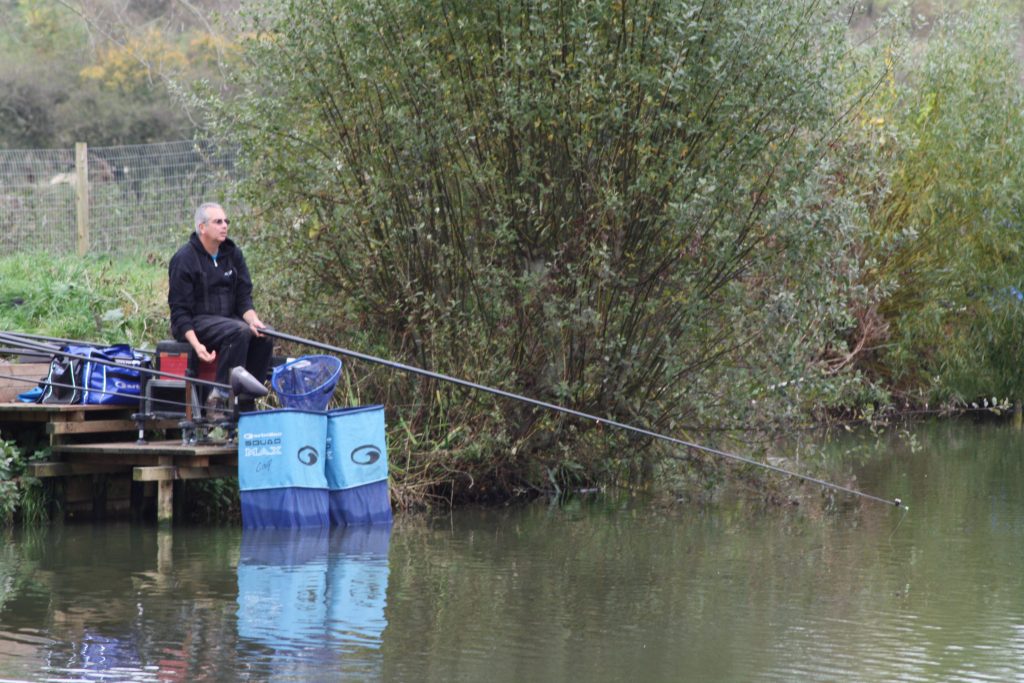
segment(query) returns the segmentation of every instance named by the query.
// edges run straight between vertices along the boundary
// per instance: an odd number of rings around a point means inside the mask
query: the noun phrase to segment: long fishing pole
[[[37,380],[26,377],[6,374],[0,374],[0,379],[15,381],[38,386],[45,386],[70,389],[75,390],[83,390],[83,387],[71,384],[42,379]],[[90,388],[88,392],[129,399],[137,402],[141,397],[137,394],[133,394],[106,389],[100,389]],[[168,398],[159,398],[160,403],[184,408],[188,403]],[[61,404],[43,404],[46,405],[63,405]],[[32,403],[27,403],[27,405],[32,405]]]
[[[47,357],[52,354],[52,351],[59,349],[62,343],[78,343],[71,340],[65,340],[53,337],[46,337],[39,335],[31,335],[23,333],[18,333],[15,335],[11,334],[19,339],[27,339],[36,344],[44,344],[50,348],[51,353],[46,353],[32,350],[19,343],[10,348],[6,348],[0,349],[0,353],[12,355],[16,355],[34,357]]]
[[[48,342],[54,344],[63,344],[92,345],[82,341],[58,337],[49,336],[20,332],[10,332],[9,335],[38,342]]]
[[[352,358],[419,375],[522,402],[594,422],[598,425],[607,425],[653,438],[765,469],[816,484],[822,487],[847,493],[877,502],[898,507],[903,506],[901,498],[887,499],[817,478],[791,471],[747,457],[669,436],[640,427],[601,417],[507,391],[359,352],[299,337],[265,327],[261,332],[268,336],[316,348]]]
[[[121,362],[65,351],[47,344],[27,341],[17,333],[0,332],[0,342],[16,345],[20,348],[42,352],[48,356],[54,355],[114,367],[127,368],[138,371],[143,374],[187,381],[194,384],[228,390],[230,386],[224,383],[172,373],[164,370],[131,365]],[[83,342],[73,342],[77,344],[93,346]]]
[[[3,333],[9,336],[28,340],[32,342],[41,343],[46,343],[58,347],[64,344],[95,347],[99,346],[95,342],[43,335],[21,332],[8,332]],[[153,349],[138,347],[131,347],[134,349],[143,353],[150,354],[156,353]]]

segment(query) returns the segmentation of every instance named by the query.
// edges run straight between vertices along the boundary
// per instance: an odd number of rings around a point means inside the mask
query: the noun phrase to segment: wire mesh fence
[[[76,241],[75,187],[65,182],[50,182],[60,173],[74,173],[74,150],[26,150],[22,151],[0,151],[0,251],[5,254],[31,250],[50,250],[60,245],[59,252],[75,249]]]
[[[180,244],[192,228],[193,211],[205,200],[228,204],[237,180],[234,149],[206,139],[113,147],[88,147],[86,168],[76,165],[75,149],[39,150],[0,150],[0,250],[5,254],[40,251],[56,254],[75,253],[82,241],[82,225],[86,228],[88,251],[98,253],[123,253],[147,251],[165,251]],[[80,195],[82,179],[87,178],[88,206],[85,217]]]

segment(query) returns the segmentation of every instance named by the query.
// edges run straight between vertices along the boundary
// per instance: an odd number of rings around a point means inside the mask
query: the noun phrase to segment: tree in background
[[[174,93],[173,83],[181,87],[198,80],[222,84],[220,62],[231,57],[232,46],[215,27],[215,9],[232,10],[233,2],[168,3],[104,0],[58,3],[45,0],[17,0],[0,6],[0,148],[66,147],[82,139],[97,146],[192,138],[196,126]]]
[[[1024,96],[1021,65],[1017,55],[1020,33],[1012,7],[986,3],[938,17],[926,38],[894,60],[892,51],[880,52],[879,60],[889,59],[890,79],[865,108],[864,126],[852,130],[846,141],[853,153],[843,161],[855,193],[864,197],[866,236],[858,248],[862,274],[860,284],[873,303],[860,308],[857,347],[874,350],[862,354],[855,365],[890,389],[900,404],[917,405],[940,402],[964,405],[982,397],[999,401],[1024,397],[1024,349],[1020,342],[1024,324],[1024,306],[1015,292],[1024,289],[1022,202],[1021,179],[1024,175]]]
[[[235,87],[246,96],[227,102],[211,99],[221,129],[243,145],[253,219],[245,241],[277,275],[272,285],[277,327],[354,345],[414,364],[662,431],[688,434],[800,416],[807,400],[835,400],[848,378],[827,372],[819,353],[849,326],[846,289],[860,274],[847,248],[856,232],[845,198],[827,190],[831,175],[826,152],[843,128],[847,88],[841,81],[846,27],[835,22],[830,3],[808,0],[772,4],[751,0],[618,3],[394,0],[322,0],[272,3],[257,10]],[[634,455],[639,445],[603,429],[413,378],[378,373],[349,391],[394,408],[408,438],[395,449],[397,473],[441,483],[441,492],[475,497],[649,473]]]

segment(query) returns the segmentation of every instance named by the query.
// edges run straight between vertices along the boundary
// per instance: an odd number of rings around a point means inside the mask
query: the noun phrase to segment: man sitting
[[[261,382],[265,380],[272,356],[273,342],[260,331],[266,327],[255,311],[252,300],[252,283],[242,251],[227,237],[229,222],[222,207],[215,203],[203,203],[195,213],[195,230],[188,242],[175,253],[169,264],[169,289],[168,298],[171,320],[171,334],[179,342],[188,342],[202,362],[212,362],[218,359],[216,377],[218,383],[228,384],[231,368],[241,365]],[[219,411],[225,407],[228,395],[227,391],[215,388],[210,393],[206,403],[208,410]]]

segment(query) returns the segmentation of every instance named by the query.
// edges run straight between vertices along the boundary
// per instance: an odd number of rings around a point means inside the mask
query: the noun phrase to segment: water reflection
[[[301,678],[305,672],[313,675],[328,665],[342,673],[376,677],[382,665],[380,650],[386,623],[385,611],[388,573],[389,524],[359,527],[282,529],[244,529],[238,569],[238,632],[241,648],[263,649],[274,674]]]
[[[912,511],[832,500],[807,486],[800,505],[778,509],[744,499],[705,506],[655,506],[631,497],[600,496],[549,506],[454,512],[451,516],[398,520],[398,527],[288,531],[204,527],[164,530],[132,525],[69,525],[30,533],[0,531],[0,681],[320,681],[324,680],[449,681],[741,681],[1024,680],[1024,463],[1021,433],[953,423],[915,429],[913,449],[902,439],[837,444],[858,457],[856,487],[907,501]]]
[[[153,535],[124,525],[106,531],[89,526],[34,532],[21,547],[22,555],[5,557],[18,590],[10,592],[0,614],[4,659],[8,645],[16,643],[11,652],[12,671],[39,681],[32,669],[32,645],[39,657],[38,670],[49,680],[102,681],[162,681],[159,664],[147,662],[150,642],[145,626],[146,612],[134,593],[133,575],[141,578],[152,573],[145,570],[170,542],[170,534]]]
[[[322,669],[363,680],[379,678],[388,580],[389,526],[288,531],[193,528],[157,529],[130,525],[58,526],[26,534],[12,533],[0,544],[0,680],[140,681],[322,680]]]

